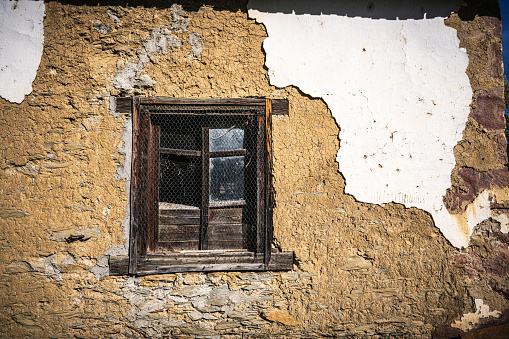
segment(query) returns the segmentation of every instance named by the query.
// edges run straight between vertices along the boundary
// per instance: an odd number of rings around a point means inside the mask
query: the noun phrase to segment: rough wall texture
[[[393,203],[378,205],[360,203],[344,192],[345,183],[334,159],[339,147],[338,128],[323,100],[310,98],[293,87],[279,89],[269,86],[261,47],[266,35],[264,27],[247,18],[243,3],[229,9],[205,7],[184,13],[177,8],[74,6],[51,2],[46,7],[44,52],[31,95],[20,105],[1,100],[0,231],[0,334],[5,337],[184,337],[307,337],[319,336],[388,337],[449,337],[485,323],[505,322],[508,307],[508,233],[495,218],[478,226],[467,251],[455,250],[434,226],[432,218],[425,211]],[[293,272],[244,273],[178,274],[141,277],[108,277],[105,254],[125,250],[124,220],[127,203],[126,178],[118,172],[125,159],[120,151],[127,116],[109,113],[109,98],[123,91],[141,95],[188,97],[239,97],[258,96],[289,99],[290,116],[273,118],[275,210],[274,215],[275,246],[296,252]],[[506,212],[507,193],[494,172],[506,173],[498,129],[481,125],[484,114],[474,109],[456,155],[458,174],[453,174],[453,185],[463,194],[470,194],[468,187],[493,186],[500,215]],[[496,18],[479,18],[466,22],[453,15],[447,22],[456,29],[462,43],[471,45],[469,73],[477,107],[498,102],[499,90],[496,48],[500,45]],[[483,177],[496,178],[488,184],[479,178]],[[474,172],[469,176],[460,173],[469,170]]]
[[[465,214],[468,205],[473,202],[484,190],[488,196],[487,208],[492,210],[492,217],[499,221],[507,231],[508,224],[505,216],[509,195],[507,184],[509,180],[509,173],[506,166],[507,162],[507,151],[504,133],[505,125],[504,119],[500,112],[504,110],[503,87],[503,68],[500,64],[501,59],[501,20],[491,17],[477,17],[473,20],[465,22],[457,15],[452,15],[445,23],[457,29],[461,47],[466,48],[469,56],[469,64],[467,71],[473,91],[473,97],[469,119],[463,134],[463,140],[455,147],[456,166],[452,174],[452,186],[444,197],[444,203],[450,212],[458,215]]]

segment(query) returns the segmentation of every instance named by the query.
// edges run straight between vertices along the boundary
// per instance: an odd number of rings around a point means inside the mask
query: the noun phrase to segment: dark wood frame
[[[204,235],[200,233],[200,243],[204,244],[200,251],[188,251],[161,255],[147,254],[147,247],[153,247],[156,235],[157,220],[148,220],[148,226],[143,228],[135,214],[131,212],[131,222],[129,248],[129,256],[110,256],[110,275],[142,275],[194,271],[259,271],[292,269],[293,261],[293,252],[278,252],[271,248],[273,230],[272,223],[273,190],[271,176],[272,153],[271,122],[273,114],[288,114],[288,101],[284,99],[263,99],[258,98],[232,99],[189,99],[154,97],[148,98],[132,97],[116,99],[116,109],[117,113],[132,113],[133,123],[133,149],[131,188],[131,211],[140,206],[156,206],[156,202],[150,201],[150,196],[155,196],[158,185],[149,185],[148,195],[136,195],[136,189],[141,184],[138,172],[141,165],[140,161],[146,161],[145,166],[154,167],[152,158],[147,155],[147,161],[135,155],[147,153],[140,141],[142,129],[152,129],[151,124],[144,121],[140,112],[141,107],[153,105],[188,105],[199,111],[201,106],[259,106],[262,113],[257,115],[258,124],[257,149],[257,196],[258,204],[256,252],[236,251],[208,251]],[[160,142],[153,137],[159,134],[148,130],[148,142]],[[208,162],[203,161],[203,170],[208,176]],[[155,177],[149,180],[155,180],[158,174],[155,168],[149,173]],[[162,152],[175,153],[181,150],[162,149]],[[221,152],[210,152],[209,156],[222,156]],[[202,218],[208,218],[208,213],[202,213]],[[205,198],[201,204],[208,204]],[[208,138],[203,138],[204,142],[208,142]],[[205,144],[201,149],[208,149]]]

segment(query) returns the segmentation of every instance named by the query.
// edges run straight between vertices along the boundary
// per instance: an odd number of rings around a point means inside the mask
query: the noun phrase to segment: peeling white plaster
[[[457,328],[465,332],[473,329],[475,325],[479,323],[482,318],[492,317],[496,318],[500,317],[501,313],[500,311],[490,311],[489,305],[485,305],[483,299],[475,299],[476,311],[472,313],[467,313],[463,315],[459,321],[455,321],[455,323],[451,324],[451,327]]]
[[[106,13],[107,13],[108,17],[117,25],[118,28],[121,24],[121,22],[118,16],[114,15],[111,10],[108,9]]]
[[[32,92],[32,82],[34,81],[42,56],[44,37],[43,19],[45,15],[45,6],[43,1],[0,1],[0,96],[12,102],[21,103],[26,95]]]
[[[474,207],[467,219],[467,228],[447,212],[442,200],[447,188],[451,186],[450,176],[455,164],[453,148],[460,140],[469,114],[472,92],[466,70],[469,61],[465,50],[460,49],[456,30],[445,25],[444,18],[397,20],[375,20],[363,17],[350,17],[335,15],[303,15],[261,12],[255,9],[249,9],[249,16],[264,24],[269,34],[263,45],[271,84],[280,87],[295,85],[307,94],[324,99],[340,127],[340,147],[337,158],[339,169],[346,179],[346,191],[360,201],[380,204],[394,202],[423,209],[430,213],[446,238],[456,247],[466,247],[472,228],[483,218],[490,215],[489,209],[480,211]],[[256,8],[257,1],[251,1],[248,7]],[[477,206],[489,206],[480,201]]]
[[[113,80],[113,86],[117,89],[129,93],[133,92],[135,87],[150,87],[158,82],[153,80],[147,75],[140,76],[144,68],[154,55],[160,52],[165,56],[168,52],[168,48],[180,47],[182,42],[175,36],[170,35],[172,30],[162,26],[151,32],[150,38],[144,44],[144,48],[139,51],[137,61],[129,61],[121,68],[117,72]],[[188,23],[183,18],[179,21],[181,25],[178,29],[174,22],[169,26],[173,29],[187,30]],[[173,12],[184,13],[177,5],[172,5]],[[194,45],[193,50],[194,53]]]
[[[96,280],[100,280],[101,278],[109,275],[109,272],[108,257],[104,256],[102,256],[97,259],[96,265],[93,265],[95,266],[89,268],[89,271],[93,273],[96,279]]]
[[[509,217],[505,214],[501,214],[497,215],[494,215],[493,218],[499,222],[501,226],[501,232],[504,233],[509,233]]]
[[[177,4],[173,4],[171,15],[172,20],[169,27],[161,26],[151,32],[150,36],[145,42],[142,49],[138,53],[136,61],[129,61],[121,68],[117,72],[111,82],[115,88],[125,92],[132,92],[135,86],[140,87],[150,87],[158,82],[145,75],[140,75],[151,57],[159,53],[166,55],[169,49],[177,48],[182,46],[181,42],[178,37],[174,35],[169,35],[173,32],[187,32],[188,23],[183,16],[187,13],[181,9]],[[122,136],[123,145],[117,148],[119,152],[124,156],[124,164],[117,167],[115,178],[119,180],[125,180],[126,187],[128,194],[128,201],[126,211],[122,223],[124,244],[106,249],[105,256],[119,256],[128,255],[130,227],[130,198],[131,174],[132,148],[132,117],[127,117],[124,126],[124,132]],[[203,42],[199,35],[193,32],[190,37],[193,52],[197,57],[203,48]],[[109,110],[114,117],[120,117],[120,114],[116,113],[116,99],[112,97],[109,103]],[[98,271],[93,272],[98,280],[100,279],[107,268],[107,264],[98,265]],[[112,21],[120,25],[120,21],[108,9],[107,13]],[[200,49],[196,55],[195,49],[197,45]]]
[[[465,211],[461,214],[449,214],[445,207],[432,213],[434,219],[436,224],[453,224],[457,226],[461,232],[455,234],[451,233],[457,230],[450,228],[441,230],[446,238],[454,237],[460,239],[463,244],[468,244],[468,242],[475,226],[492,216],[490,205],[492,200],[492,196],[489,191],[486,190],[479,194],[471,204],[467,206]],[[462,245],[463,247],[467,247],[466,245]]]
[[[192,52],[194,57],[198,57],[201,53],[203,49],[204,45],[204,43],[200,36],[200,35],[193,31],[189,36],[188,41],[192,48]]]

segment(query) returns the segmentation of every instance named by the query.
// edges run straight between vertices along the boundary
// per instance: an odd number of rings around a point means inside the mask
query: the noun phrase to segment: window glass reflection
[[[233,127],[229,128],[218,128],[210,129],[209,134],[210,151],[217,151],[238,150],[244,148],[244,130],[240,128]]]

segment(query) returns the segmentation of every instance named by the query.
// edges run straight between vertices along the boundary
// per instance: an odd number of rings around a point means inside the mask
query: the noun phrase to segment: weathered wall
[[[456,30],[446,25],[444,21],[456,3],[445,1],[442,16],[426,19],[427,7],[434,8],[438,16],[440,7],[430,3],[419,6],[411,3],[405,17],[394,20],[371,20],[379,12],[378,5],[362,14],[369,17],[351,17],[357,13],[354,8],[345,9],[340,3],[329,7],[326,15],[297,15],[305,1],[280,1],[267,7],[264,1],[251,1],[249,14],[267,27],[269,37],[263,42],[271,84],[281,87],[295,85],[308,94],[324,99],[341,129],[339,137],[341,142],[337,158],[340,172],[345,176],[346,186],[345,191],[363,202],[378,203],[397,202],[409,207],[421,208],[431,213],[436,225],[450,242],[458,248],[467,247],[473,228],[482,221],[491,217],[488,195],[473,205],[472,201],[464,202],[470,209],[461,215],[449,211],[444,202],[444,196],[451,185],[451,175],[456,163],[453,149],[461,139],[469,115],[473,92],[466,71],[469,61],[466,50],[460,46]],[[495,159],[481,162],[503,169],[504,162],[493,153]],[[496,119],[486,114],[478,114],[494,124]],[[422,9],[421,17],[416,16],[411,9]],[[504,125],[502,120],[495,128],[503,131]],[[500,65],[492,69],[500,74]],[[334,15],[343,12],[351,15]]]
[[[360,202],[345,192],[345,181],[336,163],[340,128],[323,100],[310,97],[295,87],[276,88],[269,84],[262,44],[268,35],[264,26],[248,18],[245,2],[232,7],[186,6],[187,14],[174,7],[74,6],[51,2],[46,4],[43,56],[29,98],[20,104],[0,101],[2,113],[0,190],[0,331],[4,337],[161,337],[210,336],[235,337],[351,335],[357,337],[431,337],[433,333],[441,337],[467,330],[480,322],[501,322],[506,318],[509,264],[506,232],[494,218],[476,227],[469,247],[463,253],[454,248],[435,226],[430,213],[394,203],[380,205]],[[254,97],[289,98],[290,114],[273,120],[275,209],[274,214],[275,247],[296,252],[293,272],[241,273],[177,274],[142,277],[107,277],[107,254],[125,253],[128,174],[128,116],[110,112],[110,97],[123,92],[155,96],[196,97]],[[486,187],[496,191],[499,219],[506,217],[507,191],[493,171],[502,172],[504,159],[498,127],[490,129],[480,102],[492,108],[496,118],[500,81],[500,33],[498,19],[486,17],[463,20],[455,14],[445,22],[457,31],[461,47],[466,48],[469,59],[467,70],[475,101],[462,140],[455,149],[456,162],[451,185],[458,188],[460,212]],[[469,182],[462,171],[474,170]],[[69,243],[70,236],[84,237]]]

